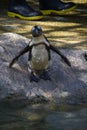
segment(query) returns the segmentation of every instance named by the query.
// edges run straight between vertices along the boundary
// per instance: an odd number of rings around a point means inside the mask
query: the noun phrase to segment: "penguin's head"
[[[42,35],[42,30],[40,26],[38,25],[34,26],[33,26],[31,30],[32,36],[34,37],[38,37]]]

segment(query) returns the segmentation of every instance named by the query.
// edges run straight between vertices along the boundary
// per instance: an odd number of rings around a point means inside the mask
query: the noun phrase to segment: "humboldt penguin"
[[[68,66],[72,66],[71,65],[69,61],[55,46],[51,45],[47,38],[46,37],[43,33],[42,28],[39,26],[33,26],[31,30],[32,37],[29,43],[24,49],[20,51],[18,55],[14,58],[13,59],[9,65],[9,67],[13,67],[11,66],[17,61],[20,56],[27,52],[29,52],[28,61],[28,69],[30,72],[30,81],[33,81],[38,82],[40,78],[44,79],[45,80],[50,80],[50,78],[46,70],[47,70],[48,67],[51,59],[51,55],[50,50],[52,50],[57,53],[57,54],[61,56],[62,59],[66,62]]]

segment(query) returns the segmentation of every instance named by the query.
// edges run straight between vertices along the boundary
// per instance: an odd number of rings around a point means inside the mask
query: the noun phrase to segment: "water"
[[[14,108],[13,106],[3,105],[0,106],[0,130],[61,130],[87,130],[87,108],[82,106],[72,106],[66,105],[62,106],[62,105],[60,106],[52,104],[35,104],[37,105],[28,106],[20,108],[21,107],[17,108],[16,107]]]

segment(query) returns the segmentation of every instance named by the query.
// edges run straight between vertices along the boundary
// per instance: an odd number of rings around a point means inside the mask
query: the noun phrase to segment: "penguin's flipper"
[[[10,64],[9,63],[9,67],[13,67],[11,66],[17,61],[20,56],[29,51],[29,45],[27,45],[24,49],[20,51],[18,55],[14,58],[12,60]]]
[[[60,55],[64,62],[69,66],[71,66],[71,64],[69,60],[68,61],[67,57],[64,56],[57,48],[52,45],[50,45],[50,49],[57,53],[59,55]]]
[[[87,54],[86,51],[83,55],[86,61],[87,61]]]
[[[16,57],[13,59],[12,58],[11,64],[10,62],[9,66],[11,69],[12,65],[19,59]]]

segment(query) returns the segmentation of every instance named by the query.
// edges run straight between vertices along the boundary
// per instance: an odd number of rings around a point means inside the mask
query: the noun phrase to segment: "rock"
[[[0,55],[0,101],[7,102],[14,102],[14,105],[18,105],[19,101],[25,105],[30,103],[34,103],[53,102],[60,104],[78,104],[87,103],[87,82],[86,84],[87,78],[87,63],[83,56],[83,53],[87,50],[81,50],[65,49],[61,49],[62,53],[64,53],[69,59],[73,67],[69,67],[62,61],[61,60],[60,56],[59,56],[53,52],[51,52],[52,59],[50,65],[49,69],[49,73],[51,78],[51,81],[46,81],[41,79],[38,83],[32,82],[29,81],[29,73],[27,70],[27,61],[28,55],[27,53],[20,57],[19,59],[13,67],[14,68],[9,68],[9,64],[11,61],[13,57],[15,57],[18,52],[27,45],[29,41],[30,40],[20,35],[11,33],[5,33],[1,35],[0,36],[0,46],[5,49],[4,50]]]
[[[4,48],[0,46],[0,54],[4,52]]]

